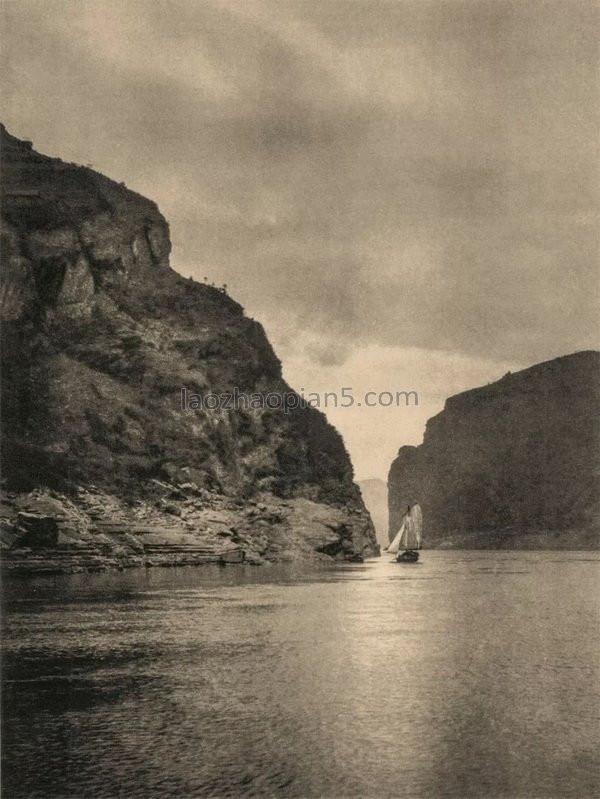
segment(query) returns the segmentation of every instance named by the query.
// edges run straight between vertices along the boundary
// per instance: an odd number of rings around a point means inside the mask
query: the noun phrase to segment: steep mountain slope
[[[600,477],[600,352],[585,351],[552,360],[504,377],[497,382],[448,398],[443,411],[428,422],[422,446],[401,448],[391,468],[388,483],[391,532],[396,530],[407,504],[419,502],[423,507],[425,540],[428,545],[587,548],[599,546]]]
[[[203,410],[182,402],[182,388],[193,399],[212,393],[285,394],[292,405],[297,399],[282,379],[280,365],[260,325],[244,316],[243,309],[222,290],[183,278],[169,267],[169,228],[155,204],[90,169],[43,156],[2,129],[2,389],[3,461],[5,550],[22,565],[32,561],[22,544],[86,551],[98,545],[110,563],[144,562],[144,534],[175,561],[185,560],[194,546],[217,551],[219,541],[255,560],[291,558],[317,550],[342,557],[377,551],[372,525],[352,478],[352,468],[341,438],[320,413],[311,408],[249,407],[246,400],[237,408]]]

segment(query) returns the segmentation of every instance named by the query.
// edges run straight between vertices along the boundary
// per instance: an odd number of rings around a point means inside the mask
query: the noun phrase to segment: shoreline
[[[260,562],[246,558],[242,548],[232,548],[218,553],[164,553],[160,556],[148,557],[142,556],[121,561],[95,553],[86,555],[94,561],[84,562],[82,553],[37,552],[33,556],[25,552],[22,558],[0,558],[0,575],[2,579],[17,578],[66,576],[87,574],[92,575],[165,569],[216,567],[224,568],[233,566],[254,567],[259,566],[272,567],[283,566],[304,568],[352,565],[385,559],[387,553],[383,552],[379,555],[370,555],[359,561],[348,558],[338,558],[316,552],[303,554],[295,558],[265,559]],[[538,541],[528,546],[494,547],[438,546],[423,550],[424,556],[449,553],[472,552],[513,554],[526,553],[600,554],[600,547],[573,547],[541,546]]]

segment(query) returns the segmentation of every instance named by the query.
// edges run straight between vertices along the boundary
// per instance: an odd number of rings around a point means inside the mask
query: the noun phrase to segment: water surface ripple
[[[590,553],[425,552],[419,565],[396,565],[387,557],[362,564],[330,567],[311,573],[292,567],[191,568],[5,581],[3,695],[3,786],[5,797],[343,797],[427,797],[588,798],[600,796],[599,688],[600,684],[599,591],[600,557]]]

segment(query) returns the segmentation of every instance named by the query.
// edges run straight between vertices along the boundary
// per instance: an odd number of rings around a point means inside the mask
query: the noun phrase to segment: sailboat
[[[422,542],[422,529],[423,525],[422,516],[422,512],[419,504],[412,505],[412,509],[409,505],[407,511],[404,515],[398,532],[388,547],[386,551],[397,555],[396,562],[403,563],[416,563],[419,558],[419,552]]]

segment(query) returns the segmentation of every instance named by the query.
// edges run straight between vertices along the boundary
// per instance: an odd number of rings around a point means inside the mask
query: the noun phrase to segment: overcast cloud
[[[368,412],[346,419],[333,415],[351,450],[359,476],[384,475],[398,446],[419,441],[425,415],[438,411],[446,395],[540,360],[598,345],[598,139],[597,10],[595,3],[578,0],[556,2],[329,0],[220,1],[216,0],[5,0],[4,4],[5,122],[13,134],[32,139],[40,151],[89,164],[157,201],[172,227],[173,266],[184,274],[228,284],[231,294],[265,325],[293,386],[370,383],[374,389],[413,388],[423,397],[421,411],[409,418]]]

